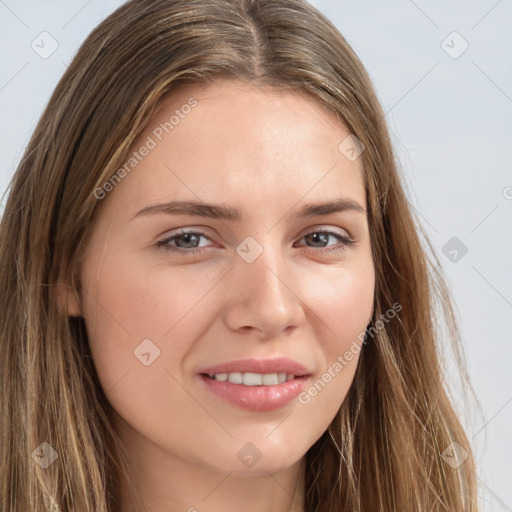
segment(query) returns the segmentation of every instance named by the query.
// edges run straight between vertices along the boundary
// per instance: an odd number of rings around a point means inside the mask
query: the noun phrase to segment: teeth
[[[235,372],[231,373],[226,373],[216,374],[212,377],[217,381],[224,382],[228,381],[235,384],[241,384],[249,386],[258,386],[265,385],[267,386],[280,384],[295,378],[294,374],[280,373],[265,374],[253,373],[244,373]]]

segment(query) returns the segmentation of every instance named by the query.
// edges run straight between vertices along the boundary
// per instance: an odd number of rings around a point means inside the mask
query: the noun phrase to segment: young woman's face
[[[296,463],[329,426],[345,398],[355,375],[362,335],[372,315],[375,278],[366,212],[366,197],[359,157],[346,128],[326,109],[299,93],[263,90],[228,81],[218,81],[207,87],[194,86],[175,93],[163,104],[133,148],[135,152],[116,181],[96,193],[102,204],[80,268],[82,308],[94,361],[102,387],[119,417],[117,422],[138,446],[150,446],[166,455],[223,473],[268,475]],[[213,368],[240,360],[269,361],[283,357],[303,368],[232,366],[226,383],[201,374]],[[275,385],[274,375],[264,377],[268,387],[236,383],[240,373],[308,375]],[[355,208],[301,215],[305,206],[343,200],[354,202],[362,211]],[[264,382],[259,375],[244,375],[247,384]],[[238,211],[239,218],[223,217],[224,213]],[[346,236],[354,241],[345,245]]]

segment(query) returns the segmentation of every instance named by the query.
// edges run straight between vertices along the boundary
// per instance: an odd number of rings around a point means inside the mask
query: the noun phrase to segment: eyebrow
[[[151,205],[144,208],[139,211],[134,215],[133,219],[142,216],[157,214],[178,215],[201,217],[223,220],[234,221],[240,221],[242,217],[241,211],[231,206],[222,204],[210,204],[202,202],[190,201],[172,201],[167,203]],[[351,199],[342,197],[324,202],[306,204],[305,206],[298,211],[296,215],[301,219],[332,214],[345,211],[353,211],[367,214],[366,210],[358,203]]]

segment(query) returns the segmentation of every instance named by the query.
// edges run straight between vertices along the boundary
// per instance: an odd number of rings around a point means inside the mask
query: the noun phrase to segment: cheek
[[[372,276],[362,276],[347,275],[347,279],[340,279],[339,284],[334,288],[333,297],[325,302],[321,311],[326,311],[326,317],[336,338],[344,345],[346,341],[355,338],[365,331],[370,319],[373,306],[374,296],[374,284]]]
[[[191,282],[192,273],[159,266],[151,266],[133,258],[117,253],[115,258],[107,254],[102,261],[91,259],[83,268],[82,281],[88,287],[83,297],[85,318],[92,356],[101,386],[114,409],[130,424],[150,436],[161,425],[168,427],[177,423],[173,411],[191,408],[190,396],[180,384],[184,380],[180,365],[191,347],[191,340],[197,339],[198,320],[201,316],[202,299],[215,284],[207,277]],[[180,437],[179,432],[173,432],[176,438]],[[163,438],[169,434],[164,431]]]
[[[323,418],[323,427],[327,427],[344,400],[352,384],[361,351],[363,347],[362,342],[371,316],[374,298],[374,273],[371,264],[357,269],[336,269],[335,277],[328,279],[318,279],[313,282],[306,281],[307,288],[302,292],[310,297],[309,305],[316,315],[317,331],[323,334],[317,338],[322,350],[322,367],[309,386],[299,397],[298,401],[305,407],[319,412],[319,417]]]
[[[101,260],[91,258],[83,268],[82,276],[84,312],[91,349],[99,377],[104,389],[111,389],[127,371],[131,372],[130,379],[150,361],[152,368],[176,367],[189,348],[190,340],[197,339],[198,319],[206,316],[205,307],[212,303],[207,294],[214,289],[217,278],[203,274],[198,278],[196,273],[158,265],[149,265],[134,257],[117,253],[115,258],[109,253]],[[143,377],[147,383],[147,372]]]
[[[365,331],[371,317],[374,300],[375,274],[373,266],[369,260],[366,264],[353,265],[342,268],[330,268],[320,274],[310,273],[301,286],[302,297],[307,297],[307,304],[317,316],[316,320],[322,327],[324,348],[330,356],[340,350],[344,350],[346,345]]]

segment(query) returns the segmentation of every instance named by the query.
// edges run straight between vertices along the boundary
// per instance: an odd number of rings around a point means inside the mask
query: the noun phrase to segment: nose
[[[229,296],[225,318],[226,323],[231,330],[242,332],[248,332],[263,339],[272,339],[280,336],[285,332],[292,331],[304,322],[305,316],[303,299],[300,295],[300,276],[292,272],[283,255],[276,250],[265,247],[262,253],[253,261],[249,263],[237,257],[235,267],[229,276],[229,286],[232,290]]]

